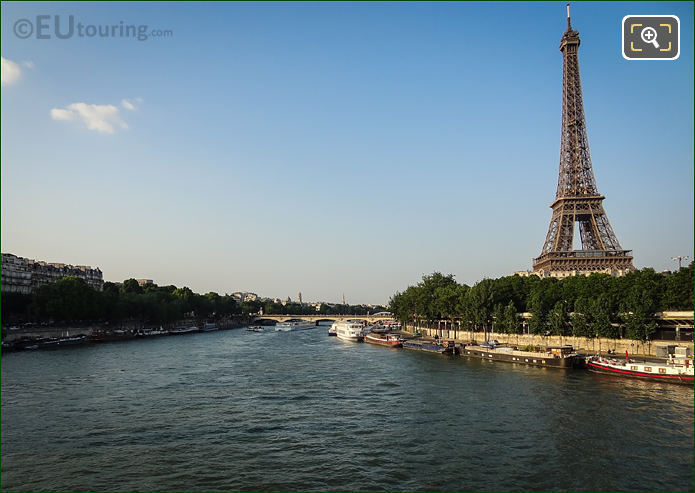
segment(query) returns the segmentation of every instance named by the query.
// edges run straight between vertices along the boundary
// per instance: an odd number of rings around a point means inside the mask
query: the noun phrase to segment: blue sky
[[[339,301],[343,292],[348,303],[381,303],[434,270],[453,274],[465,284],[530,268],[546,237],[557,181],[560,140],[562,57],[557,47],[566,26],[564,2],[328,3],[29,3],[2,3],[2,251],[49,261],[100,266],[107,281],[149,277],[159,284],[187,285],[197,292],[246,290],[273,297]],[[572,23],[582,38],[579,54],[590,149],[599,191],[606,196],[604,207],[622,246],[633,251],[636,267],[673,268],[672,256],[693,254],[693,3],[576,2],[572,7]],[[681,22],[681,55],[676,61],[627,61],[620,52],[622,18],[629,14],[674,14]],[[83,25],[133,25],[172,33],[139,41],[132,37],[73,36],[68,39],[20,39],[14,31],[22,18],[36,26],[36,15],[49,15],[49,34],[58,15],[65,31],[70,14]]]

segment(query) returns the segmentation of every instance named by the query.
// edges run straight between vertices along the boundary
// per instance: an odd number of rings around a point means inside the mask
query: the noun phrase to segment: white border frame
[[[680,36],[681,32],[680,25],[680,20],[678,16],[674,15],[651,15],[631,14],[623,17],[620,28],[621,30],[621,52],[624,59],[632,61],[638,61],[642,60],[647,61],[651,60],[670,61],[678,59],[680,55]],[[669,58],[631,58],[626,56],[625,51],[624,38],[625,30],[624,32],[625,20],[630,17],[669,17],[677,20],[678,28],[678,51],[675,57]]]

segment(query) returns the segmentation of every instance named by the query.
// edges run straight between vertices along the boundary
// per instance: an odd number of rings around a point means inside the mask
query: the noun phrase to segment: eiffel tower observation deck
[[[578,50],[580,43],[579,32],[572,29],[568,3],[567,8],[567,29],[561,39],[560,48],[563,58],[562,137],[557,191],[555,200],[550,206],[553,212],[546,238],[540,256],[534,259],[533,272],[542,276],[563,277],[571,275],[598,272],[621,275],[634,269],[632,252],[622,248],[610,224],[602,205],[605,197],[598,192],[592,166],[587,136],[578,60]],[[577,222],[581,245],[581,250],[573,250],[575,230]]]

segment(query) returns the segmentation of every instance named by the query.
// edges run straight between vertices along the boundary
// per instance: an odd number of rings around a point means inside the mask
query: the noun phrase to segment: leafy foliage
[[[657,312],[671,310],[693,310],[693,263],[676,273],[658,273],[649,268],[634,271],[622,277],[596,273],[589,276],[575,276],[563,279],[512,276],[482,280],[471,287],[456,283],[452,275],[443,275],[438,272],[423,277],[421,282],[395,294],[390,300],[389,309],[401,323],[429,323],[442,319],[459,319],[464,328],[490,327],[510,333],[519,331],[519,313],[526,311],[530,313],[528,324],[531,333],[542,334],[548,331],[553,334],[611,338],[620,337],[622,324],[628,337],[645,341],[655,333],[656,326],[653,316]]]
[[[295,303],[284,304],[256,301],[245,301],[239,304],[234,297],[210,292],[203,295],[195,293],[188,287],[160,286],[151,283],[141,287],[135,279],[129,279],[119,284],[105,281],[102,292],[95,291],[82,279],[75,277],[66,277],[54,283],[40,287],[31,296],[12,293],[2,293],[2,308],[3,322],[16,321],[26,322],[69,321],[100,321],[114,323],[134,320],[155,324],[162,324],[177,321],[190,316],[203,319],[218,319],[233,315],[246,315],[258,313],[261,309],[267,314],[315,315],[318,311],[312,306]],[[366,315],[370,312],[385,311],[384,307],[370,307],[363,305],[322,305],[320,314]]]

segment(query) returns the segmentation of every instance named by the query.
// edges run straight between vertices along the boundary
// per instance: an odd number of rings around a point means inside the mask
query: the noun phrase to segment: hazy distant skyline
[[[40,260],[99,266],[109,281],[146,277],[161,285],[187,286],[199,293],[249,291],[263,296],[333,302],[381,303],[433,271],[454,274],[462,284],[530,269],[545,240],[557,183],[560,142],[562,59],[558,46],[566,26],[564,2],[438,3],[13,3],[2,3],[2,226],[1,251]],[[623,248],[632,249],[636,268],[675,269],[674,255],[693,256],[693,11],[691,2],[578,2],[572,6],[572,26],[580,32],[579,61],[593,168],[605,210]],[[681,55],[676,61],[627,61],[620,52],[622,18],[629,14],[673,14],[681,19]],[[20,20],[35,21],[37,15],[73,17],[84,25],[136,25],[171,33],[141,41],[121,36],[24,39]]]

